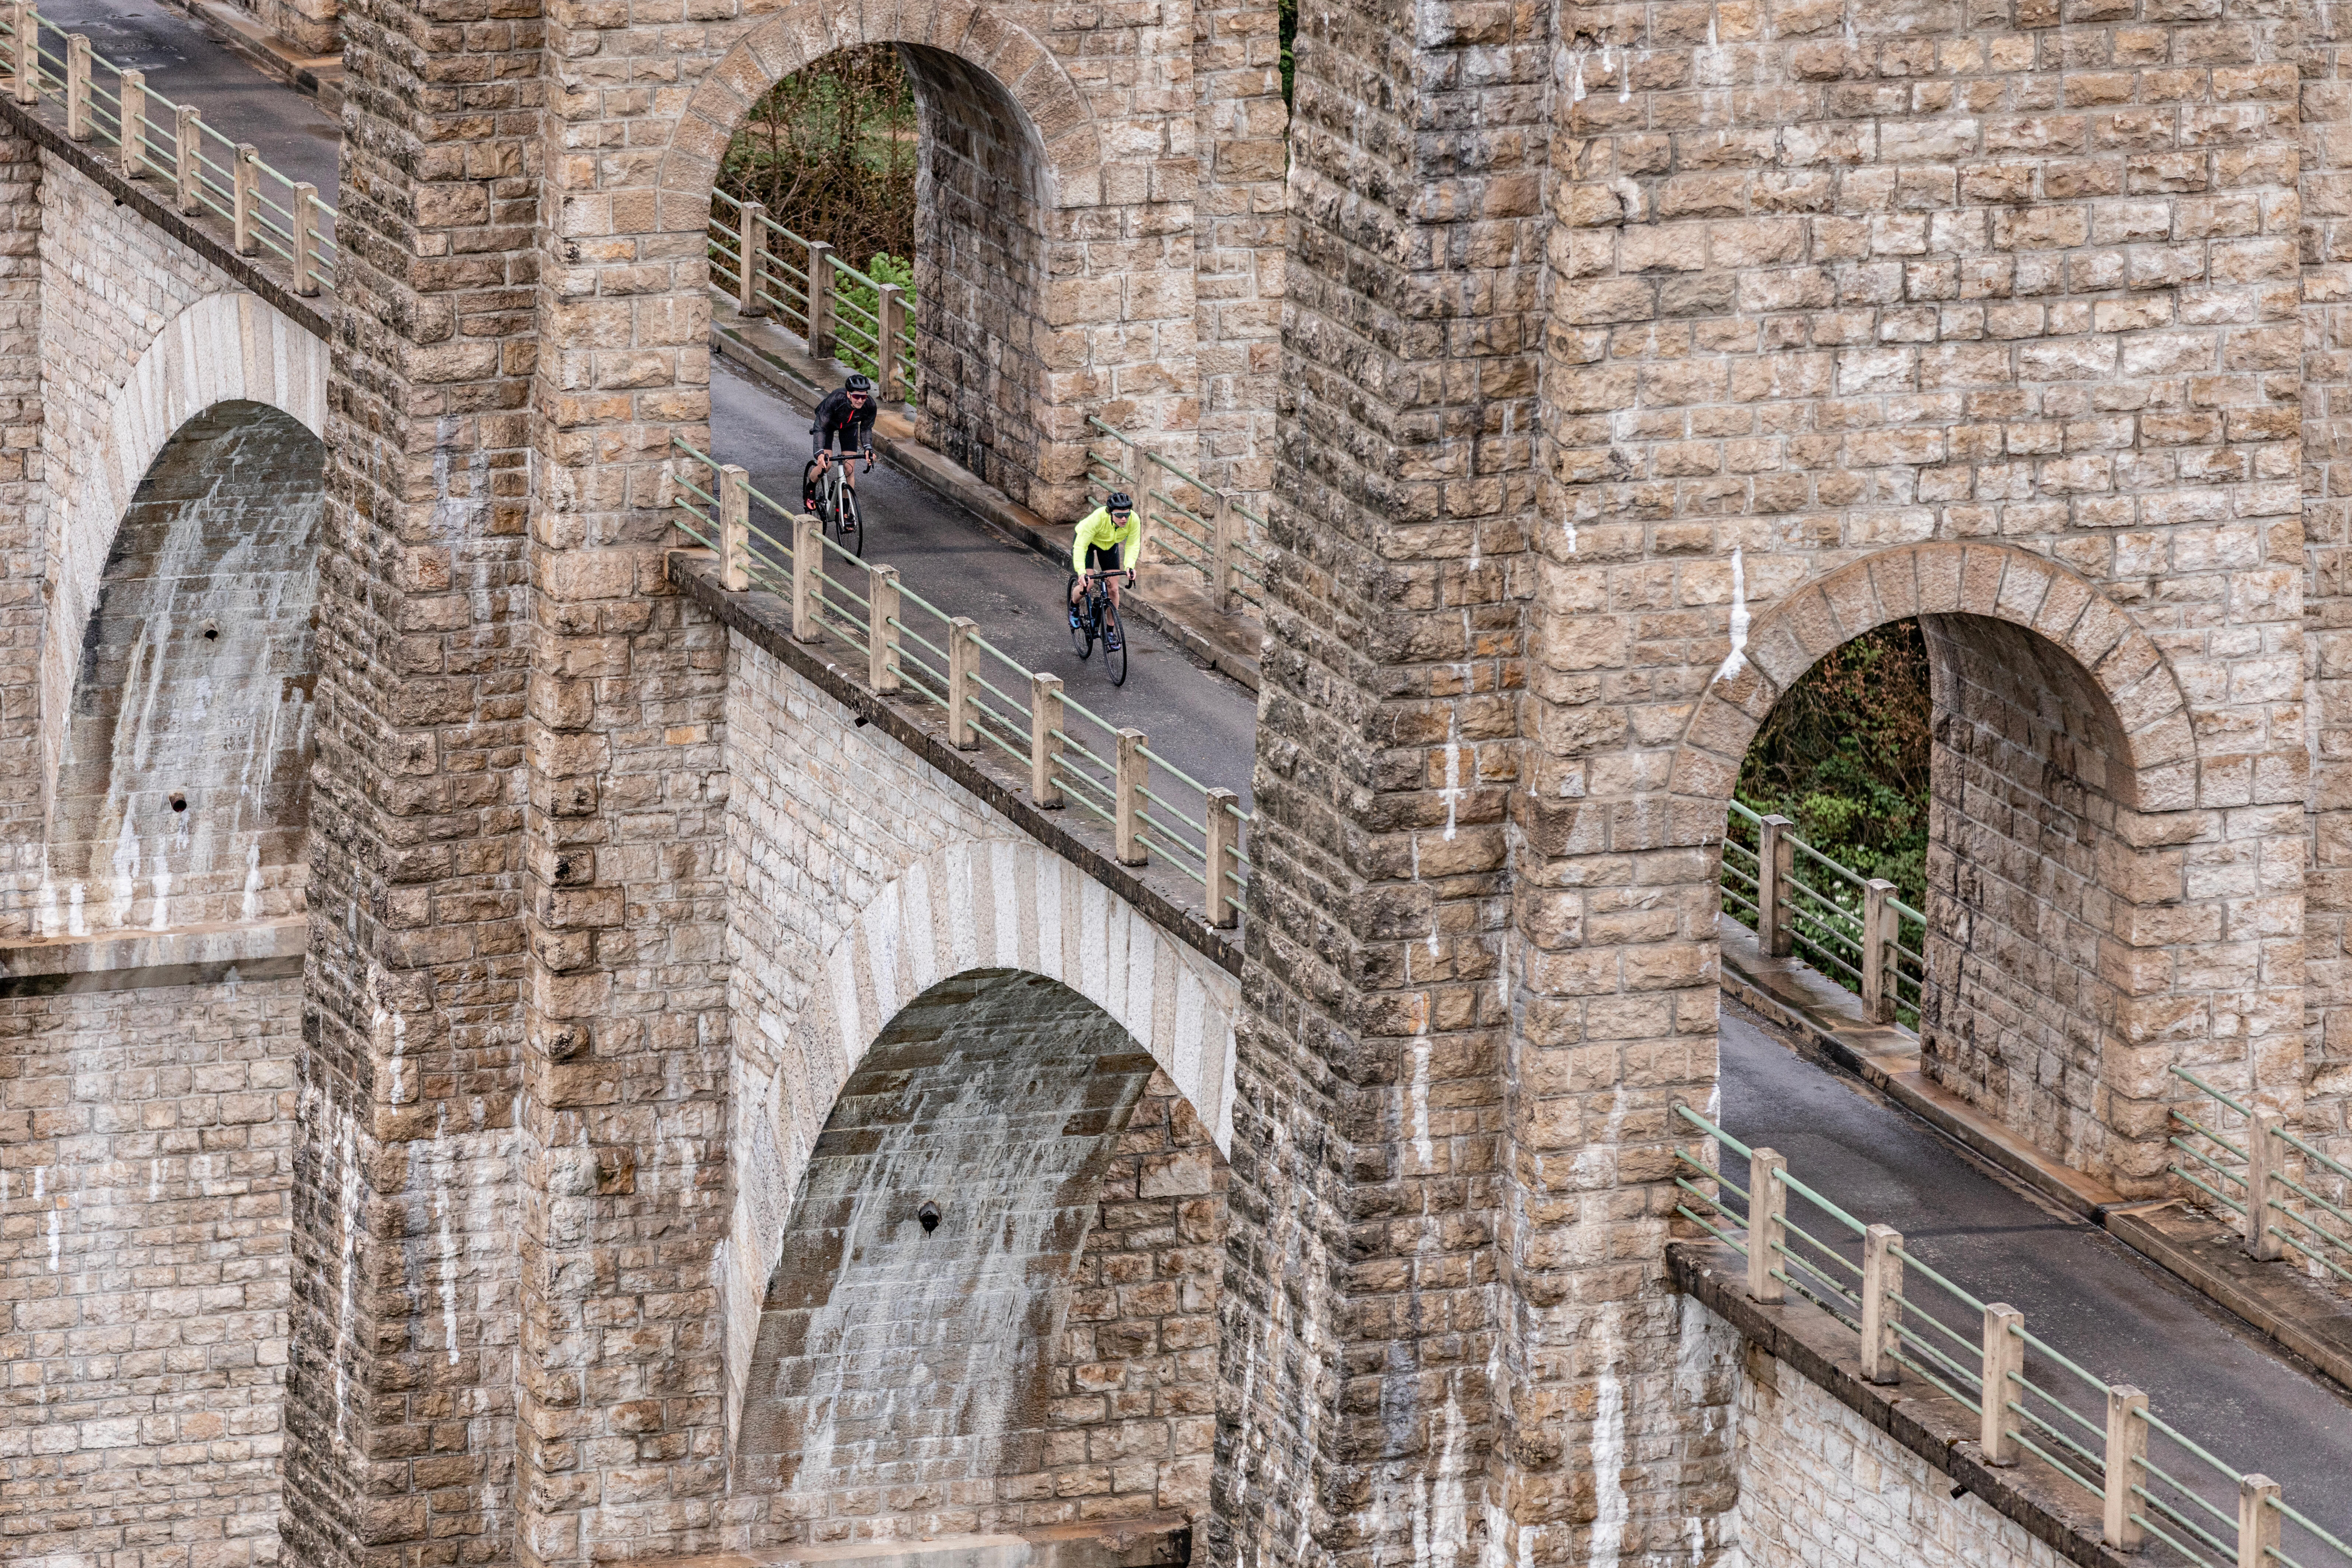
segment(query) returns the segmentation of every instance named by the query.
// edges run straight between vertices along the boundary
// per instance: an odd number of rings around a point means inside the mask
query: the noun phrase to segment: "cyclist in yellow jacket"
[[[1140,531],[1130,497],[1126,492],[1112,492],[1106,503],[1078,523],[1074,537],[1071,571],[1067,591],[1071,626],[1078,626],[1077,608],[1084,584],[1084,573],[1104,570],[1123,571],[1127,582],[1132,582]],[[1121,578],[1112,576],[1107,580],[1115,607],[1119,604]]]

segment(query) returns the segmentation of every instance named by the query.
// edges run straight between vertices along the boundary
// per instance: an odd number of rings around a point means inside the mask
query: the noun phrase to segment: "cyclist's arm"
[[[1091,530],[1091,518],[1079,521],[1075,530],[1071,563],[1071,569],[1074,574],[1083,577],[1087,569],[1087,556]]]

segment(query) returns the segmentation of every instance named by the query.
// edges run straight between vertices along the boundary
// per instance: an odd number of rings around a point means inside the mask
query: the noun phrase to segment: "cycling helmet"
[[[845,390],[851,394],[870,394],[872,390],[872,382],[862,374],[854,374],[849,376],[845,384]]]
[[[1114,491],[1108,497],[1106,503],[1106,510],[1112,512],[1129,511],[1133,510],[1133,502],[1131,497],[1125,491]]]

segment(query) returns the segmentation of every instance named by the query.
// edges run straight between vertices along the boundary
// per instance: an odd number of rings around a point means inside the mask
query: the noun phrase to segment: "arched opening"
[[[861,1058],[836,1101],[809,1161],[761,1309],[733,1468],[734,1493],[773,1500],[740,1544],[1004,1531],[1060,1520],[1056,1500],[1087,1497],[1096,1516],[1188,1515],[1204,1507],[1214,1400],[1214,1311],[1221,1265],[1223,1166],[1206,1129],[1148,1051],[1106,1012],[1056,982],[1024,971],[981,968],[936,983],[900,1010]]]
[[[1035,504],[1066,478],[1046,458],[1055,372],[1076,367],[1058,363],[1046,302],[1054,206],[1046,150],[1034,121],[993,73],[955,54],[929,45],[898,41],[834,51],[785,78],[755,103],[736,128],[720,164],[711,280],[740,305],[746,297],[740,233],[759,226],[748,297],[755,311],[812,352],[805,368],[821,390],[845,370],[877,376],[893,368],[891,406],[912,416],[917,438],[1020,501]],[[828,307],[811,303],[812,240],[832,246]],[[754,433],[730,428],[728,397],[714,400],[714,439],[731,447]],[[904,287],[904,332],[884,306],[883,284]],[[911,180],[895,177],[912,138]],[[1108,318],[1118,320],[1122,300],[1113,279]],[[796,475],[805,447],[795,441],[788,467]],[[756,200],[765,208],[762,224],[741,205]],[[902,204],[905,212],[875,212],[875,204]],[[900,82],[914,112],[903,114]]]
[[[1917,1030],[1920,1068],[2048,1155],[2132,1193],[2163,1186],[2166,1104],[2178,1096],[2168,1070],[2246,1054],[2251,1008],[2242,975],[2259,957],[2218,955],[2252,911],[2252,851],[2231,847],[2221,816],[2197,808],[2199,775],[2184,697],[2158,650],[2091,589],[2020,550],[1967,547],[1926,545],[1874,557],[1772,608],[1732,670],[1717,679],[1691,734],[1787,749],[1783,705],[1821,704],[1822,679],[1847,682],[1852,715],[1812,714],[1802,743],[1843,752],[1854,767],[1763,768],[1748,751],[1727,827],[1724,908],[1747,924],[1759,925],[1756,813],[1779,813],[1802,845],[1777,874],[1779,950],[1866,995],[1865,969],[1883,976],[1886,1016]],[[1913,716],[1907,767],[1860,756],[1904,716],[1873,710],[1903,683],[1852,668],[1854,639],[1867,636],[1892,649],[1913,629],[1927,679],[1907,689],[1927,712]],[[1864,877],[1895,882],[1879,931],[1907,952],[1872,943]],[[1686,750],[1681,777],[1696,782],[1720,765]],[[1895,814],[1909,814],[1925,834],[1879,834]],[[1914,802],[1871,799],[1898,774]]]
[[[216,403],[179,427],[142,476],[114,534],[83,634],[66,722],[35,922],[40,935],[65,935],[267,920],[301,912],[305,889],[317,536],[324,505],[322,443],[295,417],[265,404],[238,400]]]

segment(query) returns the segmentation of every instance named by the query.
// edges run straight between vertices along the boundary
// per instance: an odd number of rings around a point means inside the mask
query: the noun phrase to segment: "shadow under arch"
[[[208,294],[186,307],[154,336],[110,399],[89,466],[65,482],[68,502],[52,535],[51,579],[58,587],[46,616],[40,665],[43,805],[45,816],[52,809],[67,728],[65,718],[79,668],[86,627],[96,607],[100,582],[127,509],[166,445],[191,421],[220,403],[257,403],[277,410],[323,441],[329,352],[326,343],[260,298],[239,290]]]
[[[1098,378],[1076,373],[1094,362],[1092,334],[1137,308],[1151,314],[1167,279],[1139,284],[1118,276],[1140,266],[1120,249],[1150,248],[1132,220],[1104,225],[1087,216],[1109,201],[1101,134],[1076,84],[1050,48],[993,9],[950,3],[869,8],[852,0],[795,0],[741,37],[692,92],[659,164],[660,221],[682,257],[701,258],[697,281],[708,281],[708,247],[698,242],[730,141],[771,87],[835,52],[865,46],[895,45],[916,89],[918,129],[913,308],[917,438],[1018,501],[1056,514],[1080,496],[1085,465],[1083,422],[1066,406],[1074,396],[1099,395]],[[799,226],[789,210],[770,215],[787,229]],[[1118,198],[1139,203],[1150,195],[1140,185]]]
[[[1772,707],[1823,654],[1876,626],[1916,616],[1928,644],[1934,714],[1925,962],[1918,1022],[1922,1069],[2049,1154],[2133,1194],[2162,1185],[2167,1068],[2198,1055],[2219,1013],[2206,966],[2185,961],[2201,929],[2190,915],[2184,847],[2221,832],[2200,805],[2199,749],[2185,690],[2160,647],[2093,584],[2036,552],[2006,544],[1931,542],[1883,551],[1843,567],[1765,611],[1695,710],[1673,765],[1673,792],[1716,844],[1746,747]]]
[[[318,543],[325,504],[323,443],[298,419],[267,403],[235,398],[214,403],[173,432],[132,493],[112,538],[80,638],[70,707],[59,719],[60,745],[34,913],[37,936],[92,935],[131,927],[154,931],[291,918],[305,909]]]
[[[738,1499],[777,1498],[781,1509],[742,1521],[751,1547],[792,1542],[811,1518],[920,1536],[948,1511],[985,1533],[1022,1518],[1025,1499],[1058,1494],[1064,1473],[1094,1472],[1107,1452],[1120,1456],[1125,1501],[1181,1512],[1187,1486],[1205,1493],[1206,1411],[1213,1399],[1213,1305],[1222,1258],[1221,1166],[1207,1131],[1138,1041],[1109,1014],[1060,983],[1019,969],[977,968],[940,980],[904,1005],[881,1030],[844,1086],[805,1167],[781,1255],[764,1285],[742,1422],[731,1455],[731,1489]]]
[[[910,861],[856,906],[826,918],[821,950],[766,981],[753,963],[736,964],[737,1033],[760,1044],[737,1049],[735,1194],[719,1274],[725,1327],[725,1423],[731,1452],[744,1415],[756,1334],[772,1273],[783,1255],[795,1194],[839,1096],[884,1030],[915,1000],[946,979],[980,970],[1017,972],[1057,984],[1113,1020],[1164,1074],[1222,1153],[1231,1147],[1234,1031],[1241,1003],[1238,979],[1074,865],[1026,837],[957,840]],[[773,1069],[747,1068],[753,1055],[772,1058]]]

